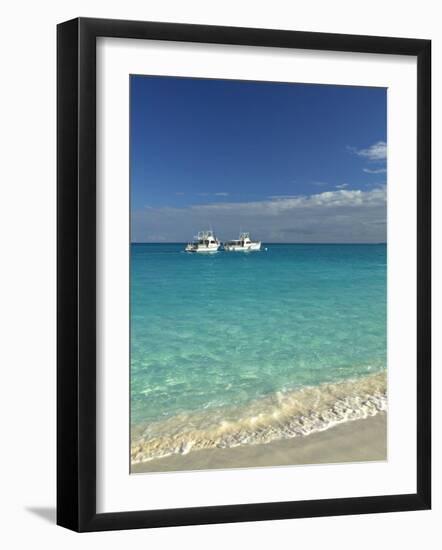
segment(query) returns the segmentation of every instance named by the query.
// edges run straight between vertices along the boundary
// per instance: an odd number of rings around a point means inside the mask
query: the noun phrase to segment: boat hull
[[[186,247],[185,251],[190,253],[203,254],[213,254],[218,252],[219,246],[217,247],[206,248],[198,247]]]

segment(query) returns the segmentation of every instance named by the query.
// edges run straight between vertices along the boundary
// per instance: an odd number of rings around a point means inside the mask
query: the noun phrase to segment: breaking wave
[[[215,448],[225,448],[266,443],[277,440],[303,436],[307,436],[312,433],[325,430],[340,423],[369,417],[387,409],[387,382],[386,371],[360,378],[289,391],[278,392],[253,401],[244,406],[223,408],[184,413],[134,429],[132,434],[131,457],[132,465],[175,454],[186,454],[191,451]]]

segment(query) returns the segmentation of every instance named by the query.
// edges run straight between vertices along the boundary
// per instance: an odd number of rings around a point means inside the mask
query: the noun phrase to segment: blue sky
[[[133,242],[178,242],[190,240],[197,231],[212,226],[222,240],[235,237],[240,228],[251,231],[255,237],[267,242],[385,242],[386,223],[386,89],[374,88],[140,76],[132,76],[130,81],[131,105],[131,229]]]

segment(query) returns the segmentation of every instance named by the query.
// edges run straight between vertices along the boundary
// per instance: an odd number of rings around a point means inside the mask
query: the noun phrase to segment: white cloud
[[[386,194],[385,185],[369,191],[340,189],[335,191],[327,191],[309,196],[299,195],[274,197],[269,200],[233,203],[229,202],[198,205],[190,206],[193,210],[214,212],[215,211],[235,211],[244,213],[251,212],[271,214],[289,210],[310,208],[319,206],[323,207],[336,206],[346,206],[346,207],[364,204],[369,204],[376,200],[379,203],[385,202]]]
[[[363,172],[370,174],[380,174],[385,173],[387,172],[386,168],[371,169],[369,168],[363,168]]]
[[[231,239],[240,227],[251,232],[254,238],[269,242],[378,242],[385,241],[385,225],[378,222],[386,219],[386,189],[384,185],[368,190],[356,190],[340,189],[304,196],[275,197],[261,201],[243,202],[229,202],[194,205],[182,208],[174,207],[153,208],[132,212],[132,234],[135,241],[185,241],[193,236],[196,231],[212,226],[221,240]]]
[[[229,193],[225,192],[218,192],[213,194],[216,196],[224,197],[229,196]]]
[[[273,200],[286,199],[296,198],[296,195],[291,194],[289,195],[271,195],[266,198]]]
[[[353,147],[349,147],[349,150],[359,156],[371,161],[381,161],[386,160],[387,154],[387,144],[383,141],[378,141],[372,145],[367,148],[363,149],[358,149]]]
[[[349,186],[348,185],[347,183],[342,183],[344,184],[336,185],[335,188],[338,189],[343,189]]]

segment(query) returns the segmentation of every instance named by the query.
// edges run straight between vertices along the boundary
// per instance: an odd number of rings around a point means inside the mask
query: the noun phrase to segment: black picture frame
[[[57,179],[58,183],[57,304],[57,524],[79,532],[201,524],[402,511],[430,509],[431,503],[431,381],[430,285],[431,269],[430,248],[431,182],[431,40],[348,35],[166,23],[79,18],[57,25],[57,58]],[[367,497],[217,506],[110,513],[96,513],[96,228],[96,37],[108,37],[189,42],[403,55],[417,57],[417,395],[417,450],[416,493]]]

